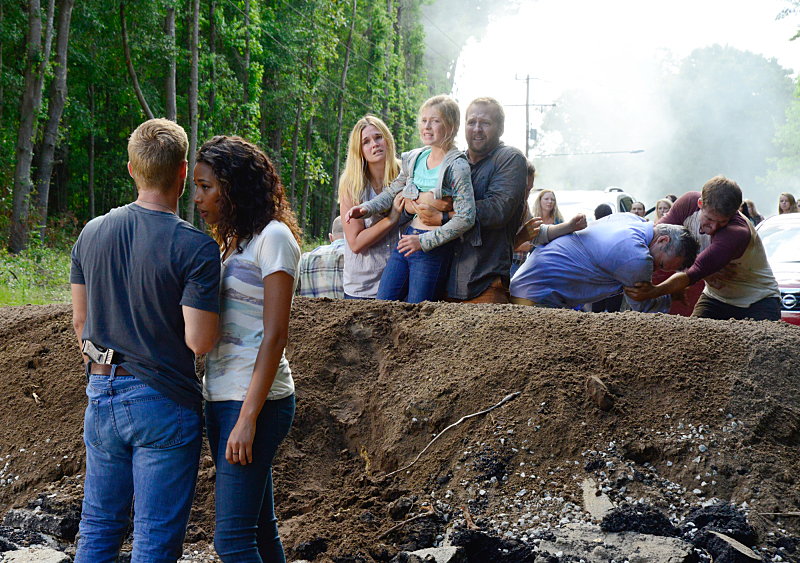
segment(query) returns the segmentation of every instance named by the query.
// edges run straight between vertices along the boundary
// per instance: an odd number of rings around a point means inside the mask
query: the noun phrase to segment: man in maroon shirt
[[[742,192],[737,183],[720,175],[708,181],[699,192],[689,192],[680,197],[660,222],[687,226],[699,240],[701,251],[692,267],[684,272],[678,272],[657,286],[647,281],[625,288],[626,295],[636,300],[652,299],[667,294],[677,295],[701,279],[705,280],[706,286],[691,316],[720,319],[780,320],[780,292],[770,267],[761,241],[751,222],[738,211],[742,201]]]

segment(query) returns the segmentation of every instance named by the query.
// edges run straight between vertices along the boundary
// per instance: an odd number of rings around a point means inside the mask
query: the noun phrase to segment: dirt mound
[[[720,498],[747,512],[761,543],[791,562],[800,529],[797,517],[757,515],[800,511],[800,329],[781,323],[724,322],[659,315],[582,313],[511,306],[413,305],[296,299],[287,354],[298,386],[295,425],[275,460],[276,505],[288,554],[314,554],[318,561],[388,561],[398,552],[437,545],[454,520],[464,524],[468,515],[485,533],[525,542],[538,531],[589,518],[581,508],[582,482],[591,476],[614,503],[655,505],[679,528],[692,510]],[[84,380],[68,306],[0,308],[0,514],[46,490],[67,491],[79,500],[84,460],[82,437]],[[213,469],[208,456],[202,463],[190,538],[200,546],[213,537]],[[446,431],[411,468],[386,478],[386,474],[411,463],[432,439],[463,416],[483,410],[518,390],[522,394],[487,415],[471,418]],[[595,375],[614,396],[614,408],[604,413],[586,392],[586,379]]]

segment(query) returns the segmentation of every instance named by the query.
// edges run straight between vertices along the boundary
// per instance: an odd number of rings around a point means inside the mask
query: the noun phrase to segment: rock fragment
[[[602,411],[610,411],[614,406],[614,398],[604,383],[600,379],[595,376],[589,376],[586,381],[586,391],[589,398],[593,400]]]
[[[26,548],[26,549],[5,552],[3,555],[3,563],[71,563],[72,559],[66,554],[57,550],[49,549]]]

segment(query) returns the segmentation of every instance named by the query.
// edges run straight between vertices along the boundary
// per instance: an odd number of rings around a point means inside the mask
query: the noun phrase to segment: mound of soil
[[[582,481],[591,476],[614,502],[654,505],[678,528],[691,512],[720,498],[746,511],[761,545],[782,544],[783,561],[790,561],[800,530],[799,518],[783,515],[800,511],[800,330],[784,323],[708,320],[632,313],[594,314],[513,306],[440,304],[413,305],[297,298],[293,308],[288,355],[297,387],[297,411],[293,429],[277,455],[274,473],[277,511],[287,555],[326,561],[388,561],[401,549],[419,549],[439,543],[450,524],[473,522],[484,532],[524,542],[542,530],[589,518],[581,509]],[[0,308],[0,515],[47,490],[80,500],[84,457],[82,438],[85,382],[68,306]],[[201,547],[213,537],[213,465],[205,450],[188,540]],[[604,413],[587,393],[586,379],[595,375],[614,397],[614,408]],[[521,393],[490,413],[469,418],[448,429],[464,416],[484,410],[515,391]],[[441,433],[413,466],[406,468]]]

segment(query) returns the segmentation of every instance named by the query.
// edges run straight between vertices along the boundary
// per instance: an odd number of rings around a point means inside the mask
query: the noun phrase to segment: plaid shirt
[[[344,252],[345,242],[343,238],[335,240],[332,244],[319,247],[311,251],[302,254],[298,268],[299,273],[296,294],[305,297],[315,297],[344,298],[343,280],[344,264]]]

